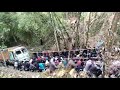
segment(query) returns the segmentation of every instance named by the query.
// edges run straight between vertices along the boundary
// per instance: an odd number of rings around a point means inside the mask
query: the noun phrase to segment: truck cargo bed
[[[8,52],[8,49],[2,51],[0,51],[0,61],[1,61],[5,59],[5,60],[9,60],[9,52]],[[2,54],[4,55],[2,56]],[[4,58],[3,58],[4,57]]]

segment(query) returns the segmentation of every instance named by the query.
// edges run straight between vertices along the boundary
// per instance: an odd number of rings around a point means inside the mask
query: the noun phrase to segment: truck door
[[[14,61],[15,59],[14,53],[13,52],[9,52],[10,61]]]

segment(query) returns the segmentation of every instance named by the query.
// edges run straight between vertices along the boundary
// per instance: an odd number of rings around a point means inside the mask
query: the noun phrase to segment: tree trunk
[[[62,30],[63,29],[65,29],[65,26],[64,28],[63,24],[61,29],[60,24],[62,24],[61,21],[60,20],[54,12],[54,17],[57,19],[55,20],[59,22],[57,23],[59,28],[60,28],[61,32],[61,36],[64,43],[64,48],[67,48],[67,43],[66,43],[64,34]],[[59,42],[60,42],[60,41],[59,40]]]
[[[76,47],[79,48],[80,48],[80,29],[79,31],[80,22],[81,12],[78,12],[77,15],[77,24],[76,37],[76,45],[77,43]]]
[[[57,36],[56,30],[54,28],[54,33],[56,44],[58,51],[60,51],[60,49]]]
[[[54,19],[52,13],[50,11],[50,14],[49,12],[50,16],[53,28],[54,29],[54,33],[56,44],[58,51],[60,51],[60,48],[57,37],[56,28]]]
[[[87,24],[88,24],[87,28],[86,39],[86,48],[88,45],[89,33],[90,27],[89,29],[90,24],[90,20],[91,12],[89,14],[89,19]]]
[[[111,42],[110,48],[112,48],[113,45],[115,41],[115,35],[117,32],[117,23],[119,22],[120,18],[120,12],[115,12],[114,19],[113,17],[112,25],[110,30],[112,31],[112,35],[110,36]]]
[[[59,19],[55,13],[54,14],[56,17],[58,21],[59,21],[63,28],[68,38],[70,38],[70,37],[67,31],[66,32],[66,28],[62,23],[60,19]]]

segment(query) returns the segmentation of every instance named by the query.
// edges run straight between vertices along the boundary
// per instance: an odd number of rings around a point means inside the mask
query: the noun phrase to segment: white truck
[[[13,47],[2,50],[0,54],[0,61],[3,62],[7,61],[12,63],[16,60],[21,61],[29,61],[30,59],[29,51],[23,46],[15,46],[17,47]]]

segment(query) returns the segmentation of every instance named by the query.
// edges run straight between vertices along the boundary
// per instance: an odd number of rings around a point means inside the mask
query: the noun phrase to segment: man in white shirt
[[[86,64],[84,70],[86,72],[87,72],[92,64],[92,60],[88,60],[87,62],[86,60]]]
[[[33,59],[30,59],[29,63],[32,64]]]
[[[18,65],[18,61],[16,60],[14,63],[14,69],[17,69]]]

